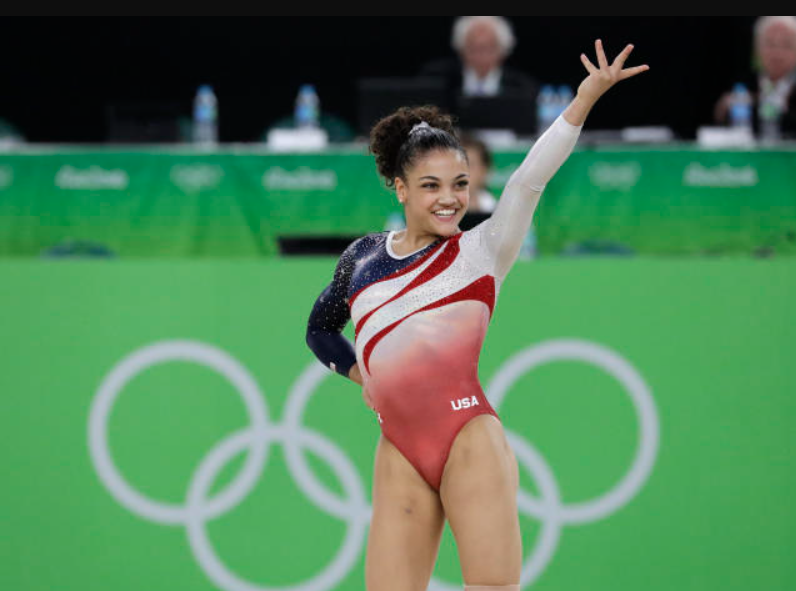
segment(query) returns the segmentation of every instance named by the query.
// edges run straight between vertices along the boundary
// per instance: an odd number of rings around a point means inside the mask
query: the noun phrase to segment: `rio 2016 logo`
[[[371,512],[361,476],[347,455],[329,437],[303,426],[304,410],[319,384],[333,373],[319,362],[310,363],[291,387],[281,422],[270,420],[266,399],[253,377],[236,359],[217,347],[196,341],[162,341],[140,348],[119,361],[102,380],[93,400],[88,421],[88,443],[91,460],[102,483],[121,506],[144,519],[159,524],[184,526],[196,562],[214,584],[226,591],[277,591],[331,591],[349,574],[362,552]],[[205,455],[188,484],[184,504],[166,503],[143,495],[126,481],[112,459],[108,443],[108,420],[115,401],[127,383],[149,367],[174,361],[195,363],[213,369],[231,383],[241,396],[249,418],[249,426],[230,434]],[[518,493],[519,512],[540,522],[541,528],[534,547],[524,558],[520,586],[530,586],[546,568],[556,549],[564,525],[582,525],[608,517],[628,503],[645,483],[654,465],[659,443],[659,419],[651,391],[637,370],[619,354],[599,344],[581,340],[549,340],[520,351],[503,363],[486,387],[486,395],[496,412],[516,381],[535,368],[554,361],[579,361],[599,368],[618,380],[634,405],[638,426],[637,448],[630,468],[610,490],[591,500],[568,504],[563,502],[552,468],[527,439],[503,427],[520,465],[529,472],[540,492],[538,497],[521,488]],[[272,444],[282,444],[291,476],[308,499],[323,511],[347,524],[346,533],[335,556],[321,572],[298,584],[282,588],[259,586],[231,571],[217,555],[207,534],[206,522],[234,509],[259,482]],[[305,449],[327,462],[345,491],[343,498],[326,488],[314,475],[304,458]],[[225,488],[210,497],[213,483],[226,464],[243,451],[249,451],[243,467]],[[462,587],[432,578],[429,588],[434,591],[455,591]]]

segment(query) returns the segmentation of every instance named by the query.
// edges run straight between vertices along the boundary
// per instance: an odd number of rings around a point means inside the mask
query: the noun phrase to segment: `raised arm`
[[[541,135],[507,183],[492,216],[482,224],[482,245],[490,259],[495,276],[503,280],[517,257],[523,240],[528,231],[541,194],[548,182],[572,152],[586,118],[595,103],[614,83],[647,70],[647,65],[623,69],[624,63],[634,46],[628,45],[609,66],[601,42],[597,40],[595,44],[599,67],[594,66],[585,55],[581,53],[581,61],[589,73],[580,85],[576,96],[559,118]]]

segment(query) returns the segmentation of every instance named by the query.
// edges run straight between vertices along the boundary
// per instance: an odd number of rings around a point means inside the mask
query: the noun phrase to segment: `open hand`
[[[595,102],[610,88],[619,81],[632,77],[649,69],[647,64],[623,69],[623,65],[635,46],[629,43],[616,58],[613,63],[609,65],[600,39],[596,39],[595,46],[599,67],[595,66],[583,52],[580,58],[589,75],[580,85],[578,89],[578,96],[591,103]]]

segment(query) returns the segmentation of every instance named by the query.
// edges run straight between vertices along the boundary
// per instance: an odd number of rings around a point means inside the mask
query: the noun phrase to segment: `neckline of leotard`
[[[439,238],[425,246],[412,252],[405,255],[398,255],[393,251],[391,243],[392,238],[396,231],[391,229],[388,234],[386,240],[386,249],[389,256],[397,260],[401,260],[405,259],[426,249],[438,243],[442,239]]]

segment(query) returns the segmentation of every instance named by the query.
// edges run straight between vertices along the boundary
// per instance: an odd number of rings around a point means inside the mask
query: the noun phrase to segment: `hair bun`
[[[424,138],[441,132],[441,142],[439,147],[448,147],[461,149],[455,131],[452,117],[433,105],[425,105],[413,107],[402,107],[377,122],[370,131],[369,152],[375,155],[378,171],[389,187],[393,186],[395,177],[403,173],[403,166],[399,165],[398,158],[401,147],[411,136],[419,135]]]

